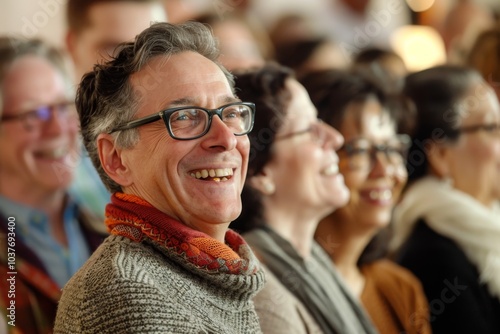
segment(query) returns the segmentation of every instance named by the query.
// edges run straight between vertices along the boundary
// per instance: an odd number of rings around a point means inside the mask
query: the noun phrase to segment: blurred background
[[[321,39],[322,50],[328,49],[328,59],[336,58],[335,65],[341,67],[348,63],[361,50],[370,47],[390,49],[403,58],[409,71],[413,71],[448,61],[457,63],[462,62],[480,32],[494,26],[500,12],[500,1],[494,0],[291,0],[163,0],[170,22],[175,23],[197,18],[203,15],[210,14],[221,22],[230,17],[242,18],[252,24],[252,33],[261,32],[257,40],[261,53],[267,59],[276,58],[290,67],[303,59],[289,59],[291,42]],[[17,1],[1,0],[0,25],[0,34],[19,35],[27,37],[39,37],[63,48],[66,30],[65,13],[66,0],[27,0]],[[220,29],[220,33],[232,41],[238,38],[234,26]],[[282,45],[287,45],[285,62],[282,53]],[[305,53],[304,44],[295,47]],[[325,39],[328,45],[322,45]],[[292,64],[286,64],[288,59]]]

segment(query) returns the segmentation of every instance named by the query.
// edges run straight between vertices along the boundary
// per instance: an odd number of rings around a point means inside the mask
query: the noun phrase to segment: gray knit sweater
[[[125,237],[113,235],[107,238],[82,268],[65,287],[59,305],[54,332],[71,334],[82,333],[207,333],[261,333],[257,317],[251,300],[264,285],[264,274],[261,270],[254,274],[230,274],[224,273],[212,274],[183,259],[177,254],[147,239],[137,243]],[[243,250],[248,254],[238,254],[242,257],[254,258],[246,244]]]

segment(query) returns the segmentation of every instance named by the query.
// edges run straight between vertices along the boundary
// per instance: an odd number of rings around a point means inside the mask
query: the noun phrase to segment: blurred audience
[[[357,50],[371,46],[388,47],[392,32],[399,27],[410,23],[410,12],[404,1],[370,0],[312,0],[308,1],[298,0],[251,0],[247,12],[262,20],[267,28],[273,27],[283,15],[301,15],[310,18],[315,31],[324,33],[329,39],[337,42],[340,46],[350,50]]]
[[[321,33],[315,29],[313,21],[310,17],[298,13],[294,14],[286,14],[279,17],[272,27],[268,29],[270,38],[275,47],[279,47],[282,45],[290,44],[297,41],[313,39]]]
[[[337,41],[342,47],[355,50],[359,50],[369,47],[380,47],[385,48],[389,47],[391,35],[397,28],[410,23],[410,12],[406,4],[402,1],[370,0],[330,0],[327,9],[318,18],[328,30],[331,38]]]
[[[335,152],[343,144],[343,138],[337,131],[317,120],[317,112],[303,86],[299,84],[288,69],[274,65],[269,65],[264,68],[236,75],[236,88],[240,98],[255,102],[257,111],[253,131],[250,135],[251,147],[247,180],[242,194],[243,206],[242,215],[230,226],[244,233],[245,239],[252,247],[261,261],[284,286],[301,301],[324,333],[372,333],[376,332],[365,312],[347,288],[326,254],[314,240],[314,232],[319,221],[334,210],[346,204],[349,194],[342,177],[338,172],[338,158]],[[270,316],[269,303],[274,300],[272,294],[256,300],[256,308],[261,318]],[[281,319],[289,320],[289,328],[280,332],[292,332],[290,323],[297,320],[297,316],[281,313]],[[272,320],[263,325],[263,331],[273,333]],[[273,315],[278,319],[281,308],[276,306]]]
[[[457,0],[452,7],[448,11],[444,21],[441,33],[444,41],[448,56],[448,62],[455,64],[463,64],[466,60],[469,51],[478,35],[483,31],[491,28],[494,24],[495,20],[493,14],[490,9],[481,4],[477,1],[473,0]]]
[[[376,79],[385,90],[391,92],[399,92],[401,89],[408,71],[403,59],[398,54],[391,50],[378,48],[367,48],[356,54],[353,60],[353,66],[367,72],[371,73],[372,78]]]
[[[67,49],[75,65],[75,79],[78,84],[83,74],[91,70],[95,64],[108,60],[115,55],[115,50],[118,44],[125,41],[130,41],[153,22],[160,21],[166,21],[167,17],[164,9],[161,0],[68,0],[66,15],[67,26],[66,43]]]
[[[207,14],[197,18],[196,21],[209,25],[213,33],[219,44],[220,52],[220,56],[219,60],[224,67],[231,71],[239,69],[244,69],[263,66],[266,60],[269,60],[273,55],[272,44],[265,30],[256,22],[239,15],[233,15],[227,14],[223,17],[213,14]]]
[[[434,333],[500,333],[500,204],[500,109],[498,100],[493,91],[477,72],[471,69],[447,65],[432,68],[409,75],[406,80],[404,93],[413,100],[417,110],[418,120],[407,162],[409,185],[394,212],[395,233],[392,247],[397,251],[397,261],[412,271],[421,281],[430,304],[431,324]]]
[[[350,64],[351,60],[342,53],[338,45],[327,39],[318,37],[301,40],[297,40],[293,42],[280,44],[276,49],[276,60],[283,65],[292,68],[295,72],[298,78],[299,78],[310,72],[331,69],[347,68]]]
[[[430,333],[427,302],[420,283],[410,272],[384,258],[389,241],[387,228],[391,219],[392,209],[398,200],[407,178],[405,166],[405,153],[409,145],[409,136],[396,134],[396,120],[390,110],[389,98],[379,86],[362,75],[345,71],[324,71],[310,74],[301,81],[310,94],[312,101],[318,110],[319,118],[340,131],[344,138],[344,144],[339,151],[339,169],[350,192],[350,199],[346,206],[340,208],[321,220],[315,234],[316,239],[330,256],[353,294],[361,301],[380,333]]]
[[[208,1],[204,0],[163,0],[163,4],[165,9],[168,14],[168,20],[170,23],[177,24],[185,22],[194,19],[208,10],[213,4]]]
[[[78,119],[74,106],[74,93],[72,87],[72,78],[67,68],[68,63],[60,52],[38,40],[26,40],[2,37],[0,41],[0,116],[0,242],[2,249],[0,253],[0,302],[2,313],[6,312],[8,306],[15,302],[15,327],[9,326],[13,333],[51,333],[61,289],[97,247],[104,237],[104,229],[98,225],[98,221],[81,207],[68,193],[78,159]],[[15,272],[15,297],[9,297],[7,279],[11,277],[10,272]],[[7,259],[7,243],[12,250]],[[14,263],[9,262],[14,256]]]
[[[68,29],[65,42],[68,51],[73,61],[76,73],[76,81],[78,85],[83,74],[91,70],[95,64],[108,60],[115,55],[115,48],[119,43],[131,40],[154,21],[166,21],[166,15],[162,2],[158,0],[68,0],[66,16]],[[84,148],[82,146],[81,162],[78,166],[75,179],[71,190],[75,197],[100,217],[104,217],[105,207],[111,196],[102,183]]]
[[[484,80],[488,82],[496,92],[498,98],[500,98],[500,22],[496,26],[481,33],[477,38],[473,45],[467,58],[467,65],[472,67],[480,72]]]

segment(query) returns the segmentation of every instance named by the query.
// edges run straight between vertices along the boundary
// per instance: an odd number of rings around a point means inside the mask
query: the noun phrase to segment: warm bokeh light
[[[391,37],[391,43],[392,47],[403,59],[409,71],[414,72],[430,67],[446,63],[446,53],[444,43],[438,32],[433,28],[426,26],[419,26],[413,25],[411,26],[404,26],[395,31]]]
[[[410,8],[415,12],[420,12],[428,10],[428,9],[434,5],[435,1],[436,0],[406,0],[407,3]]]

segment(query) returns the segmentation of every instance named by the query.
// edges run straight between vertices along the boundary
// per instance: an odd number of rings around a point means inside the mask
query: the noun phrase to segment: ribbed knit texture
[[[113,235],[108,238],[64,288],[56,319],[55,333],[260,333],[260,327],[251,299],[264,285],[264,275],[250,249],[240,236],[230,230],[226,235],[226,241],[231,247],[221,243],[200,232],[190,229],[136,198],[118,195],[112,197],[112,203],[107,208],[107,225]]]

